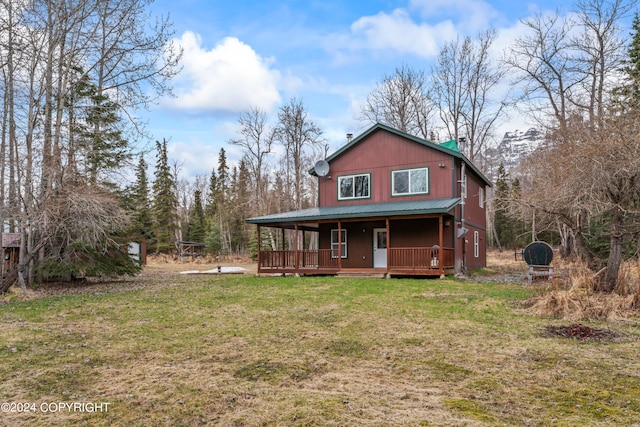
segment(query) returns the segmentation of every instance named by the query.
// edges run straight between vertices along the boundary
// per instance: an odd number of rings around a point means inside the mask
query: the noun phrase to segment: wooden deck
[[[351,276],[356,275],[372,277],[407,276],[440,276],[454,273],[454,249],[450,248],[436,249],[429,247],[412,247],[408,248],[389,248],[387,254],[387,268],[344,268],[336,252],[329,249],[309,250],[277,250],[259,251],[258,274],[270,275],[279,274],[312,275],[332,275]]]

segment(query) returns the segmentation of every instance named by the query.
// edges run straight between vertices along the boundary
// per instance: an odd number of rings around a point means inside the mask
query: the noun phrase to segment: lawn
[[[36,299],[11,298],[0,305],[2,332],[0,339],[0,425],[17,426],[85,425],[124,426],[387,426],[498,425],[565,426],[632,425],[640,420],[640,329],[637,321],[610,323],[587,322],[589,327],[614,331],[611,339],[573,339],[547,333],[550,327],[569,325],[566,321],[528,315],[521,303],[537,291],[523,284],[478,283],[451,279],[389,279],[315,277],[256,277],[252,275],[181,275],[160,266],[149,266],[141,276],[121,282],[78,287],[63,293],[42,291]]]

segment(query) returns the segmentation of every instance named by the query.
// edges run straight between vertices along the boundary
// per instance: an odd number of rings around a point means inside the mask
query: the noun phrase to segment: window
[[[422,168],[394,171],[392,173],[392,195],[396,196],[399,195],[427,194],[429,190],[428,173],[428,168]]]
[[[474,231],[474,257],[477,258],[479,257],[479,233],[478,231]]]
[[[338,229],[331,229],[331,254],[332,258],[338,258],[338,249],[340,245],[340,252],[341,258],[347,258],[347,232],[345,229],[341,229],[340,243],[338,243]]]
[[[370,174],[361,174],[359,175],[354,175],[338,177],[338,199],[341,200],[351,199],[370,198]]]
[[[484,208],[484,188],[480,187],[479,190],[479,206],[482,208]]]

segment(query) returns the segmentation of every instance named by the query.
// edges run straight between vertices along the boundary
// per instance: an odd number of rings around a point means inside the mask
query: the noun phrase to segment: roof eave
[[[372,126],[343,146],[325,159],[328,163],[345,152],[375,131],[381,129],[423,145],[452,156],[461,160],[467,164],[485,183],[487,186],[492,187],[492,184],[486,176],[465,156],[460,152],[444,147],[439,144],[418,137],[380,123],[377,123]],[[313,167],[307,172],[313,176],[317,176]]]
[[[447,205],[426,209],[415,209],[403,210],[393,209],[376,211],[378,210],[373,210],[362,212],[354,212],[332,213],[331,210],[325,214],[320,213],[316,215],[296,215],[296,213],[301,213],[309,210],[296,211],[246,219],[246,222],[250,224],[279,224],[326,221],[348,219],[372,218],[385,217],[398,217],[436,214],[444,214],[449,212],[460,202],[460,198],[453,198]],[[283,216],[287,214],[291,214],[288,216]]]

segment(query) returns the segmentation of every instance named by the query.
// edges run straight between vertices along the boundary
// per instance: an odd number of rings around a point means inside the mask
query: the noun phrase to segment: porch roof
[[[460,198],[444,198],[442,199],[427,199],[404,202],[399,202],[364,204],[355,204],[312,208],[303,210],[286,212],[247,219],[246,223],[257,224],[275,224],[305,222],[316,222],[337,219],[366,218],[373,217],[402,216],[437,214],[447,213],[460,202]]]

